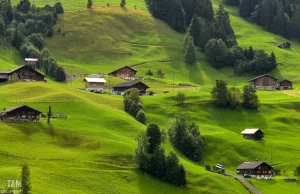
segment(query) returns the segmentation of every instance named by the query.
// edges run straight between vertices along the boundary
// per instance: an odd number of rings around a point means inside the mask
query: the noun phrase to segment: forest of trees
[[[145,124],[146,120],[146,118],[143,105],[141,101],[141,100],[138,89],[134,88],[126,90],[123,96],[124,100],[124,110],[133,116],[141,123]]]
[[[251,84],[243,86],[243,93],[241,93],[239,88],[234,87],[228,88],[227,83],[225,80],[219,79],[221,80],[216,80],[216,83],[211,92],[211,97],[214,104],[220,107],[228,107],[234,109],[240,109],[240,107],[243,107],[249,109],[257,109],[259,105],[259,100],[256,91],[252,85]]]
[[[222,39],[210,39],[205,48],[205,53],[210,64],[215,68],[221,68],[227,66],[233,67],[234,72],[236,75],[249,74],[255,74],[260,75],[269,72],[277,67],[276,57],[273,52],[269,55],[263,50],[254,50],[250,45],[249,49],[244,49],[238,46],[235,46],[231,48],[228,48],[225,43]]]
[[[166,21],[172,28],[179,32],[185,32],[188,25],[190,25],[191,21],[194,16],[201,17],[210,22],[212,22],[213,18],[213,9],[212,4],[210,0],[187,0],[183,1],[179,0],[145,0],[149,10],[153,17]]]
[[[300,40],[300,0],[241,0],[239,7],[239,11],[241,16],[262,26],[272,32],[280,35],[287,38],[293,39]]]
[[[40,59],[39,65],[37,67],[45,72],[45,74],[54,78],[58,81],[66,81],[66,73],[64,69],[58,65],[56,60],[51,56],[51,54],[47,48],[45,48],[44,43],[43,36],[51,37],[54,33],[52,27],[56,23],[57,19],[57,14],[63,13],[64,11],[61,3],[57,3],[52,7],[48,5],[42,8],[37,7],[28,0],[21,0],[16,7],[12,7],[10,0],[0,0],[0,38],[3,37],[13,46],[19,50],[23,58],[31,57]]]

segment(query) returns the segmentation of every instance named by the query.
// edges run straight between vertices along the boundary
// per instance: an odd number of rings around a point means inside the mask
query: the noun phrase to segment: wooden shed
[[[258,128],[254,129],[246,129],[240,133],[242,134],[244,138],[254,140],[262,140],[264,137],[264,133]]]
[[[260,90],[275,90],[276,88],[276,83],[278,79],[277,78],[272,76],[268,74],[264,74],[264,75],[259,76],[252,79],[247,82],[250,82],[252,84],[255,89]]]
[[[283,80],[278,82],[278,86],[279,90],[289,90],[293,89],[293,83],[291,81],[287,80]]]
[[[148,86],[142,82],[138,82],[132,81],[134,82],[124,82],[119,84],[112,87],[114,93],[123,95],[124,91],[125,91],[132,88],[137,88],[139,91],[140,95],[144,95],[146,92],[146,90],[150,87]]]

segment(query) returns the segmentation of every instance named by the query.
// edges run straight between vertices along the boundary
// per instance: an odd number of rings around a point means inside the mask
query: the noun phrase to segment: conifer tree
[[[196,5],[195,3],[196,8],[195,13],[196,15],[201,17],[205,20],[209,20],[207,21],[212,22],[213,20],[214,15],[213,8],[211,0],[198,0],[197,3]]]
[[[185,52],[184,56],[185,58],[185,62],[188,64],[195,64],[196,60],[196,55],[194,43],[193,38],[191,35],[188,40],[188,43],[186,49],[185,47]]]
[[[28,163],[24,163],[22,167],[21,182],[22,183],[21,190],[21,194],[29,194],[31,189],[30,176],[30,171],[27,164]]]
[[[277,66],[277,62],[276,57],[274,53],[275,52],[272,52],[270,57],[270,61],[272,68],[276,68]]]
[[[189,29],[189,35],[193,37],[195,47],[196,46],[200,46],[200,39],[201,28],[199,20],[199,19],[195,14],[190,24]]]
[[[255,11],[255,7],[258,3],[258,0],[241,0],[240,7],[239,5],[239,10],[240,16],[241,16],[245,18],[250,18],[252,13]]]
[[[230,24],[230,21],[228,12],[225,10],[223,5],[221,4],[220,3],[219,8],[216,13],[215,21],[216,33],[216,38],[219,38],[223,40],[227,46],[227,47],[231,47],[237,44],[235,35],[233,30]]]
[[[210,39],[211,37],[209,31],[209,29],[208,22],[205,22],[200,16],[198,19],[200,26],[199,43],[198,47],[199,46],[202,50],[204,50],[207,43]]]
[[[87,8],[91,8],[93,5],[93,1],[92,0],[88,0],[87,7]]]
[[[186,30],[186,15],[182,7],[181,2],[180,0],[170,0],[170,6],[168,16],[168,22],[172,28],[179,32],[185,32]]]
[[[125,7],[126,3],[126,0],[121,0],[120,7]]]
[[[300,21],[299,23],[300,19],[300,4],[295,10],[295,11],[290,23],[290,36],[297,39],[300,39]]]

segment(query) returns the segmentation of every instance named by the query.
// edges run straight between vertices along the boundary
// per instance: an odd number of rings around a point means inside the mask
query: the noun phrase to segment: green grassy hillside
[[[45,112],[50,104],[54,113],[62,113],[67,115],[68,119],[52,119],[51,125],[46,124],[46,119],[42,119],[41,123],[15,124],[0,123],[0,136],[1,140],[0,159],[1,183],[10,178],[18,179],[20,172],[20,166],[24,160],[28,162],[32,172],[31,179],[34,193],[56,193],[60,191],[66,193],[96,193],[100,192],[109,193],[191,193],[219,193],[226,187],[226,193],[245,193],[244,189],[234,179],[206,171],[201,167],[183,158],[182,159],[188,172],[188,185],[186,189],[180,188],[164,183],[137,171],[132,158],[136,144],[135,139],[138,133],[144,130],[145,126],[140,124],[133,118],[124,112],[122,108],[122,98],[118,96],[99,95],[70,88],[62,84],[50,83],[18,83],[1,85],[1,97],[0,108],[8,107],[18,104],[26,104]]]
[[[143,0],[128,1],[127,9],[104,6],[108,2],[118,5],[119,1],[94,2],[98,6],[91,10],[86,10],[85,6],[86,2],[77,0],[72,2],[62,1],[66,13],[59,16],[58,22],[55,26],[55,34],[53,38],[46,38],[46,45],[59,63],[67,69],[70,74],[84,75],[101,72],[107,73],[125,65],[134,66],[138,71],[138,75],[143,77],[148,68],[155,72],[159,67],[166,72],[166,79],[147,78],[144,82],[160,95],[143,98],[148,121],[157,123],[166,130],[179,112],[187,114],[189,121],[196,122],[205,138],[204,157],[199,164],[208,164],[223,163],[229,171],[234,172],[237,165],[244,161],[264,160],[282,170],[286,168],[288,176],[293,176],[292,171],[299,164],[298,160],[300,147],[298,143],[300,122],[299,115],[300,107],[299,78],[300,45],[291,41],[293,47],[287,50],[279,49],[277,45],[288,40],[272,34],[240,18],[235,7],[226,7],[231,15],[231,23],[235,31],[239,45],[243,47],[252,46],[256,49],[264,49],[269,52],[274,51],[279,62],[278,69],[270,73],[280,78],[291,79],[294,83],[295,90],[287,92],[290,96],[282,92],[258,92],[261,104],[258,111],[218,109],[210,103],[210,90],[216,79],[222,78],[228,80],[229,85],[242,87],[251,76],[234,77],[231,69],[226,68],[219,70],[210,67],[202,53],[197,51],[198,63],[194,66],[186,65],[183,61],[182,47],[184,35],[171,30],[166,23],[155,19],[146,11]],[[6,181],[6,177],[17,179],[20,173],[20,166],[24,161],[28,161],[32,174],[33,193],[56,193],[60,191],[67,193],[245,193],[245,189],[234,179],[205,171],[203,167],[190,161],[181,154],[168,142],[164,146],[168,152],[172,150],[177,153],[188,172],[188,188],[179,188],[162,182],[136,170],[132,157],[136,145],[135,136],[146,128],[122,110],[122,97],[88,93],[77,88],[84,88],[81,77],[71,83],[61,84],[53,82],[49,84],[37,83],[0,84],[0,108],[8,107],[17,104],[26,104],[46,112],[49,105],[53,107],[54,112],[67,114],[68,119],[54,119],[49,127],[43,118],[41,123],[25,124],[8,124],[0,123],[0,175],[0,184]],[[253,184],[264,193],[300,193],[300,185],[296,183],[285,183],[281,175],[272,180],[253,180]],[[0,48],[0,68],[6,69],[22,63],[15,50],[6,45]],[[247,141],[241,137],[240,132],[249,127],[259,127],[266,133],[265,141],[259,142]],[[184,105],[178,106],[173,98],[178,91],[184,91],[188,98]],[[190,83],[197,86],[192,88],[176,88],[172,93],[173,73],[175,83]],[[36,5],[55,4],[55,0],[43,1],[35,0]],[[120,83],[121,79],[111,78],[111,84]],[[58,27],[65,33],[65,37],[57,32]],[[215,9],[220,1],[216,0],[213,1]],[[162,93],[167,90],[172,92],[167,94]],[[132,8],[137,3],[138,9]]]

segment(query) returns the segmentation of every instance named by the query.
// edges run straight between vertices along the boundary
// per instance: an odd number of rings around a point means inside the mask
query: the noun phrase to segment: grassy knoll
[[[7,107],[17,104],[27,104],[45,113],[50,104],[53,108],[53,112],[66,114],[68,119],[52,119],[52,125],[46,124],[46,119],[42,119],[41,123],[11,124],[0,123],[0,137],[1,141],[0,156],[0,164],[1,182],[5,183],[6,179],[18,179],[20,172],[20,166],[24,161],[28,161],[32,174],[31,179],[34,193],[56,193],[60,191],[67,193],[80,193],[84,192],[91,193],[99,192],[110,193],[188,193],[219,193],[226,187],[226,193],[245,193],[244,189],[233,179],[205,171],[204,168],[189,161],[182,157],[182,161],[188,172],[188,188],[180,188],[164,183],[136,170],[132,158],[136,144],[135,139],[136,135],[145,129],[145,127],[123,111],[122,97],[118,96],[100,95],[75,89],[62,84],[54,83],[30,83],[20,82],[11,84],[2,84],[0,94],[0,107]],[[169,144],[165,144],[168,150],[172,150]]]

